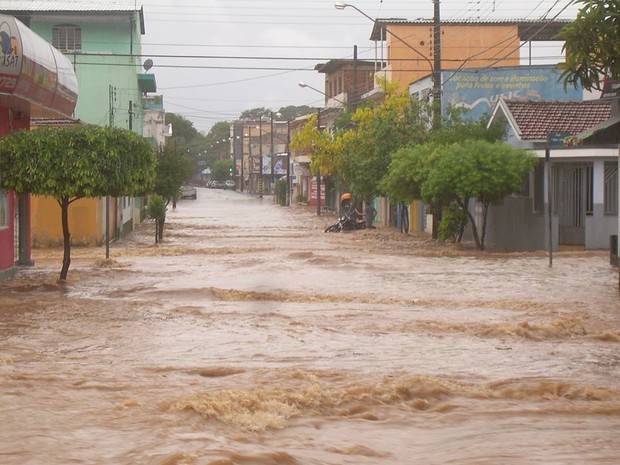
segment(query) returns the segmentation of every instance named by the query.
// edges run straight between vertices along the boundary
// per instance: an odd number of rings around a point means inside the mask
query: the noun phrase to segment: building
[[[507,129],[507,142],[516,147],[532,150],[540,160],[522,192],[506,198],[502,205],[492,207],[488,214],[487,241],[488,246],[511,250],[545,250],[550,242],[554,249],[560,246],[580,246],[586,249],[605,249],[609,247],[610,236],[618,233],[618,167],[620,140],[620,114],[618,98],[583,101],[521,101],[499,100],[489,123],[501,122]]]
[[[355,47],[354,59],[345,59],[331,60],[324,64],[319,64],[315,66],[315,70],[325,75],[325,107],[340,107],[347,106],[351,108],[355,107],[359,102],[362,96],[373,89],[375,85],[374,80],[374,75],[377,68],[377,63],[370,61],[359,60],[356,58],[357,50]]]
[[[376,76],[400,83],[401,90],[406,90],[409,85],[433,73],[436,63],[440,64],[440,70],[451,69],[485,68],[520,65],[522,60],[529,56],[521,56],[521,50],[530,50],[533,43],[555,40],[561,29],[571,21],[555,20],[542,22],[538,21],[482,20],[442,20],[439,24],[441,40],[438,57],[435,50],[434,19],[405,20],[401,19],[376,19],[370,38],[376,43],[379,53],[379,63],[386,63],[377,71]],[[522,42],[529,43],[531,47],[521,47]]]
[[[143,135],[144,117],[143,95],[156,91],[155,75],[142,72],[148,67],[141,57],[141,37],[145,31],[143,11],[134,1],[73,1],[41,0],[35,1],[3,0],[2,11],[13,15],[62,52],[69,61],[78,82],[80,97],[72,117],[87,123],[120,127]],[[144,199],[125,197],[111,200],[110,217],[106,222],[104,199],[82,199],[79,208],[70,208],[70,228],[74,231],[89,231],[86,235],[72,234],[72,243],[83,245],[101,245],[106,237],[105,225],[110,226],[109,237],[119,237],[133,229],[134,225],[140,221],[144,206]],[[53,231],[59,231],[60,210],[54,203],[44,199],[34,198],[33,202],[45,203],[37,211],[57,210],[59,215],[47,217],[33,216],[32,223],[35,231],[48,231],[44,236],[35,235],[32,240],[39,244],[53,245],[62,243],[62,235],[56,235]],[[95,222],[88,227],[82,227],[84,222]]]
[[[59,51],[12,16],[0,15],[0,36],[2,60],[0,60],[0,136],[16,130],[29,130],[33,117],[67,117],[73,113],[77,100],[78,84],[70,63]],[[31,265],[31,233],[30,210],[31,200],[29,194],[20,195],[0,189],[0,279],[10,276],[15,270],[15,265]]]

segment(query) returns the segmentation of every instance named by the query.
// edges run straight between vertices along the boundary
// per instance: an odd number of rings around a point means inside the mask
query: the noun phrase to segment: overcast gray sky
[[[146,0],[136,3],[144,5],[146,34],[143,38],[143,53],[152,57],[159,94],[163,95],[167,111],[177,113],[192,121],[198,130],[208,131],[215,122],[235,120],[245,110],[257,107],[264,107],[275,111],[287,105],[322,106],[324,96],[308,88],[300,88],[297,83],[301,81],[322,90],[324,75],[315,72],[314,66],[332,59],[352,58],[353,48],[357,44],[359,59],[373,60],[375,54],[374,43],[369,40],[373,23],[354,9],[335,10],[334,0]],[[577,10],[570,0],[442,0],[441,5],[441,19],[469,18],[490,19],[509,19],[574,18]],[[433,0],[360,0],[349,2],[372,18],[432,18]],[[559,47],[538,48],[537,54],[557,61]]]

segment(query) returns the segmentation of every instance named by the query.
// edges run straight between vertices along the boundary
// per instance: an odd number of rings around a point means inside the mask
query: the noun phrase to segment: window
[[[69,51],[78,51],[82,49],[81,29],[79,26],[67,24],[54,26],[52,29],[52,45],[59,50],[64,52]]]
[[[618,168],[617,164],[607,163],[606,162],[604,170],[604,215],[618,215]]]
[[[0,230],[9,227],[9,210],[8,197],[5,190],[0,189]]]

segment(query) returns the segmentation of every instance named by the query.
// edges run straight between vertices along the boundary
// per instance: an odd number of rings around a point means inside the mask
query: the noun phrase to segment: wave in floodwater
[[[101,248],[73,248],[68,282],[57,281],[63,253],[60,249],[35,250],[35,266],[0,284],[0,461],[4,465],[128,464],[169,465],[400,465],[408,463],[482,465],[615,465],[620,455],[620,319],[616,270],[609,267],[605,252],[558,252],[550,270],[545,252],[509,254],[439,243],[422,234],[401,235],[388,228],[324,235],[323,228],[335,219],[300,207],[283,208],[245,194],[199,189],[197,201],[183,201],[168,213],[164,242],[155,246],[152,223],[140,227],[129,238],[112,244],[110,258],[105,259]]]

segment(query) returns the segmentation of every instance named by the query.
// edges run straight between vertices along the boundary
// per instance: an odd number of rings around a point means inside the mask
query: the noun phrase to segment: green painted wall
[[[78,82],[79,91],[77,104],[74,116],[86,122],[99,125],[109,125],[111,112],[114,126],[129,129],[131,120],[131,127],[134,132],[142,134],[143,119],[142,96],[138,86],[137,75],[142,73],[142,58],[128,56],[141,54],[141,38],[139,25],[134,22],[133,26],[128,21],[126,14],[117,18],[107,16],[105,21],[90,21],[86,18],[75,18],[65,21],[48,22],[33,18],[30,24],[31,29],[51,43],[53,26],[60,24],[70,24],[80,26],[82,34],[82,52],[101,53],[100,57],[69,53],[65,54],[73,63]],[[100,16],[99,12],[93,15]],[[132,105],[130,114],[130,101]]]

